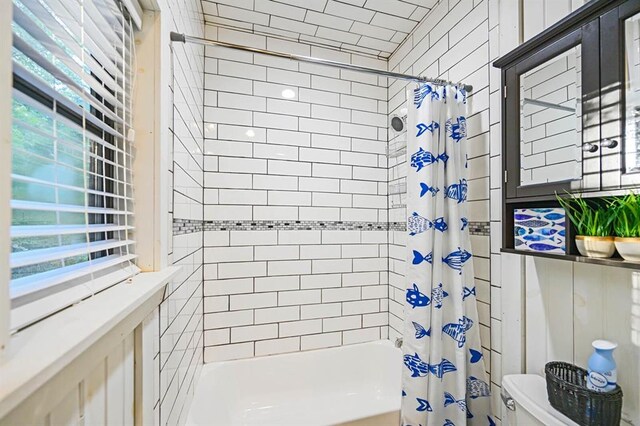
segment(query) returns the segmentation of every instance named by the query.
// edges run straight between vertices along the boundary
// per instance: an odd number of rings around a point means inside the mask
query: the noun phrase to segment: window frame
[[[7,346],[10,334],[10,295],[9,291],[10,277],[10,243],[0,244],[0,352]],[[11,194],[11,155],[0,155],[0,241],[10,241],[11,212],[10,204]],[[12,43],[0,43],[0,111],[11,111],[12,101],[12,47]],[[12,40],[13,3],[0,1],[0,40]],[[0,114],[0,153],[11,153],[12,127],[12,114]]]
[[[144,221],[137,222],[135,231],[137,263],[142,272],[164,271],[170,264],[169,254],[172,235],[169,214],[169,147],[172,141],[167,130],[172,124],[171,111],[172,54],[169,32],[175,30],[168,6],[164,0],[144,0],[145,9],[136,8],[139,14],[134,30],[136,49],[136,68],[133,72],[138,75],[133,96],[132,118],[134,122],[136,155],[133,159],[133,175],[132,188],[136,196],[134,207],[134,217],[145,217]],[[11,333],[10,270],[10,244],[0,244],[0,356],[22,333]],[[10,241],[11,211],[11,155],[0,155],[0,241]],[[0,43],[0,110],[11,111],[13,86],[12,43]],[[0,2],[0,39],[12,41],[13,2]],[[11,153],[12,114],[0,114],[0,152]],[[122,0],[125,5],[138,4],[138,0]],[[112,286],[114,291],[125,283]],[[46,319],[41,323],[46,325],[50,321]]]

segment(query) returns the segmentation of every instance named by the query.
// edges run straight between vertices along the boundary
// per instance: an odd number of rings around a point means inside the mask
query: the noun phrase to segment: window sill
[[[120,324],[130,321],[135,317],[143,319],[157,307],[162,299],[166,283],[179,272],[180,267],[170,267],[158,272],[142,273],[132,278],[131,282],[121,283],[20,332],[11,337],[7,348],[0,356],[0,420],[17,407],[38,389],[67,367],[84,352],[94,345]]]

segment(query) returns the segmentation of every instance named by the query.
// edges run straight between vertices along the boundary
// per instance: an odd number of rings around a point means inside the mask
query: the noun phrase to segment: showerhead
[[[403,131],[405,126],[406,117],[401,117],[395,114],[391,116],[390,121],[390,126],[394,131],[398,133]]]

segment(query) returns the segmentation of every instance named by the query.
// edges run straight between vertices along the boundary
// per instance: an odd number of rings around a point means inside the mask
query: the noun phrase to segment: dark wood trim
[[[507,187],[508,179],[505,179],[504,172],[508,171],[509,163],[507,155],[507,120],[506,95],[507,73],[505,69],[501,69],[501,74],[501,130],[501,152],[502,170],[503,176],[499,177],[501,183],[502,211],[501,217],[502,219],[502,236],[502,247],[508,247],[508,240],[513,231],[510,234],[505,230],[514,228],[512,223],[510,227],[505,221],[508,216],[507,213]]]
[[[578,28],[566,34],[549,44],[543,47],[518,61],[515,65],[516,70],[519,75],[531,70],[544,63],[552,59],[571,48],[581,44],[582,40],[582,28]]]
[[[619,8],[619,18],[622,22],[626,19],[631,17],[636,14],[640,11],[640,0],[626,0]]]
[[[580,196],[586,199],[597,198],[614,197],[625,196],[629,191],[625,188],[609,191],[601,191],[581,192]],[[513,198],[504,200],[506,204],[511,204],[528,203],[546,201],[552,201],[556,199],[555,194],[547,194],[545,195]],[[563,195],[560,192],[559,195]]]
[[[508,179],[504,184],[504,189],[507,199],[514,198],[537,196],[548,194],[560,193],[572,189],[572,181],[545,183],[521,186],[520,153],[521,149],[520,108],[520,76],[525,73],[551,60],[560,54],[576,46],[581,45],[581,58],[583,70],[584,68],[598,62],[599,54],[597,47],[598,35],[597,20],[579,28],[565,35],[506,69],[506,90],[510,95],[503,100],[504,110],[503,118],[506,122],[503,135],[505,142],[503,153],[505,160],[504,164]],[[582,90],[599,91],[599,82],[598,71],[586,86],[582,85]],[[595,47],[583,42],[583,38],[596,43]]]
[[[626,118],[626,93],[625,86],[626,82],[625,35],[625,21],[640,12],[640,0],[628,0],[619,7],[601,16],[601,42],[603,46],[617,46],[617,49],[603,49],[601,59],[602,74],[601,79],[601,85],[603,89],[611,87],[616,93],[619,100],[618,116],[619,126],[619,145],[620,159],[619,166],[621,171],[626,170],[625,155],[621,154],[625,152],[626,138],[625,124]],[[622,181],[617,183],[622,186]]]
[[[582,86],[581,90],[582,102],[582,138],[581,145],[588,143],[599,143],[601,139],[601,88],[600,84],[601,74],[600,58],[601,46],[600,38],[601,30],[601,24],[599,19],[595,19],[583,25],[582,50],[582,58],[581,62],[582,70]],[[600,146],[598,151],[594,153],[582,151],[582,173],[581,192],[601,190],[602,181],[600,172]],[[598,177],[583,178],[589,174],[584,165],[588,162],[597,162]]]
[[[636,270],[640,270],[640,263],[627,261],[619,257],[615,257],[603,259],[599,258],[592,258],[579,255],[567,255],[543,253],[517,250],[513,248],[505,248],[501,249],[501,253],[508,253],[522,255],[552,259],[584,263],[615,267],[631,269]]]
[[[589,20],[596,19],[602,14],[609,10],[622,4],[626,0],[592,0],[546,30],[525,42],[513,50],[494,61],[493,66],[499,68],[506,68],[517,62],[522,58],[530,54],[535,52],[548,43],[553,42],[555,38],[561,37],[569,31],[576,29]]]
[[[519,77],[515,67],[510,67],[505,72],[505,86],[507,93],[513,92],[517,95],[509,96],[503,100],[505,115],[504,119],[505,125],[503,136],[504,144],[503,155],[507,180],[503,179],[504,191],[507,198],[512,198],[517,196],[517,187],[520,181],[520,128],[519,81]]]

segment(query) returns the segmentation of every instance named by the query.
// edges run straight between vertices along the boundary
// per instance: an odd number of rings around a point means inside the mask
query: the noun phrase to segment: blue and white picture
[[[566,254],[566,222],[564,209],[560,208],[525,208],[525,209],[514,209],[514,245],[516,250],[540,252],[543,253]]]

